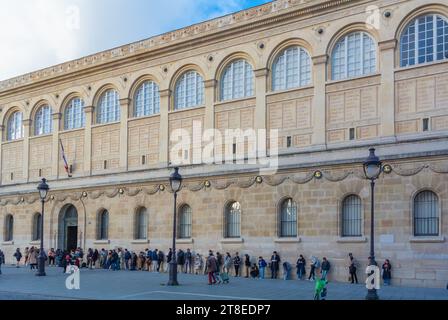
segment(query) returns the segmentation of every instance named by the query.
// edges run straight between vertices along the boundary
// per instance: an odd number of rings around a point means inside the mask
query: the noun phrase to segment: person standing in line
[[[349,253],[348,267],[349,271],[349,278],[352,284],[354,284],[356,281],[356,284],[358,284],[358,280],[356,272],[357,272],[357,263],[355,259],[352,254],[353,253]]]
[[[258,261],[259,271],[259,279],[264,279],[265,274],[265,270],[267,265],[266,261],[264,260],[262,256],[260,256]]]
[[[384,283],[384,285],[388,286],[390,285],[391,277],[391,271],[392,267],[390,263],[389,259],[386,259],[382,266],[383,275],[382,275]]]
[[[249,278],[251,266],[250,257],[248,254],[245,254],[245,259],[244,263],[246,276],[245,277],[245,278]]]
[[[311,259],[310,270],[310,274],[308,278],[308,280],[311,280],[311,277],[313,281],[315,280],[315,276],[316,270],[318,267],[318,258],[314,256],[312,256]]]
[[[233,257],[233,261],[235,272],[235,277],[238,277],[239,275],[239,269],[241,262],[241,257],[240,259],[239,254],[237,251],[234,258]]]
[[[158,270],[158,249],[156,249],[152,251],[152,270],[153,272],[157,272]]]
[[[297,272],[297,280],[302,280],[303,276],[306,275],[305,266],[306,268],[306,261],[302,254],[301,253],[298,259],[296,264]]]
[[[224,264],[223,269],[225,273],[230,274],[230,272],[232,264],[232,260],[231,256],[229,252],[227,252],[225,257],[224,260]]]
[[[194,264],[194,270],[196,275],[198,275],[202,273],[203,266],[203,262],[202,258],[199,253],[196,253]]]
[[[187,273],[191,274],[192,272],[192,254],[189,248],[187,248],[187,250],[185,254],[185,265],[184,269],[185,273]]]
[[[20,251],[20,248],[17,248],[16,251],[13,256],[16,258],[17,263],[16,267],[19,268],[20,266],[20,261],[22,257],[22,255]]]
[[[3,252],[0,248],[0,275],[2,274],[1,269],[2,264],[6,263],[5,262],[5,257]]]
[[[214,256],[213,252],[211,252],[210,251],[209,256],[207,259],[207,264],[208,280],[208,284],[211,285],[216,283],[215,273],[216,273],[218,269],[217,268],[216,258]]]
[[[218,272],[220,272],[221,273],[223,268],[224,260],[222,254],[221,254],[218,252],[217,251],[216,257],[218,268]]]
[[[54,268],[55,264],[55,260],[56,254],[54,248],[51,248],[48,253],[49,265],[49,266],[53,266]]]
[[[163,251],[159,250],[161,251],[158,251],[158,261],[157,259],[158,263],[157,272],[163,272],[163,265],[165,256],[163,252]]]
[[[36,269],[37,269],[37,249],[33,247],[31,247],[29,251],[29,263],[31,270]]]
[[[93,261],[93,251],[90,247],[87,252],[87,267],[90,269],[92,269]]]
[[[327,280],[326,279],[327,275],[331,267],[330,263],[325,256],[324,258],[323,256],[323,261],[321,267],[322,271],[322,275],[321,279]]]
[[[26,247],[24,252],[25,258],[24,265],[27,266],[28,266],[29,262],[29,257],[30,251],[29,247]]]
[[[279,269],[280,261],[281,261],[280,257],[277,252],[278,251],[274,251],[272,256],[271,257],[271,279],[277,279]]]

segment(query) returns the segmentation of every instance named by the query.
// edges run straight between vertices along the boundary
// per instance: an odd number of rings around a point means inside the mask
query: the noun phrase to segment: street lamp
[[[370,154],[363,164],[364,174],[366,179],[370,180],[371,184],[371,215],[370,238],[370,253],[369,266],[378,266],[375,260],[374,245],[374,193],[375,181],[379,176],[381,172],[382,168],[382,163],[379,158],[375,154],[375,148],[370,148],[369,150]],[[368,300],[377,300],[379,299],[376,288],[368,289],[368,291],[366,298]]]
[[[174,195],[174,199],[173,230],[172,258],[170,262],[169,279],[168,286],[178,286],[177,275],[177,269],[176,246],[176,220],[177,196],[177,192],[181,189],[182,181],[182,176],[178,173],[179,169],[177,166],[174,173],[170,177],[170,185]]]
[[[44,250],[44,206],[46,197],[49,190],[49,187],[47,183],[45,178],[43,178],[41,182],[39,184],[37,188],[38,190],[42,205],[41,219],[40,228],[40,233],[41,239],[40,250],[38,260],[38,271],[35,276],[46,276],[45,269],[45,262],[46,258]]]

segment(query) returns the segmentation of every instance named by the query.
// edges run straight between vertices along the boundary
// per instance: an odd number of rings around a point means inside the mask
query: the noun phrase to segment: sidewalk
[[[80,280],[80,290],[68,290],[64,284],[68,275],[62,273],[62,269],[56,267],[46,268],[47,277],[36,277],[33,270],[23,267],[19,268],[3,266],[0,278],[0,300],[7,300],[22,299],[27,300],[46,299],[89,299],[112,300],[313,300],[314,282],[309,281],[257,279],[231,278],[229,284],[209,286],[205,275],[194,275],[178,274],[179,287],[167,287],[168,273],[162,274],[138,271],[117,271],[81,269]],[[378,292],[381,300],[448,300],[448,290],[444,289],[389,287],[382,287]],[[328,286],[328,300],[364,300],[367,290],[363,284],[355,285],[330,282]]]

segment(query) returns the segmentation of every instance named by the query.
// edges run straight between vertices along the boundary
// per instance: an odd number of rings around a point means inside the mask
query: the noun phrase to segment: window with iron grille
[[[438,197],[434,192],[430,191],[423,191],[418,193],[414,199],[414,236],[438,236],[439,234]]]
[[[362,236],[362,212],[361,199],[356,195],[351,195],[346,197],[343,201],[342,206],[342,219],[341,223],[342,231],[341,233],[342,237],[355,237]]]
[[[192,220],[192,210],[190,206],[188,205],[183,205],[180,210],[179,215],[179,224],[178,229],[179,227],[178,238],[181,239],[186,239],[191,238]]]
[[[283,200],[280,210],[280,224],[279,237],[297,237],[297,204],[290,198]]]
[[[239,238],[241,235],[240,226],[241,212],[241,208],[240,203],[236,202],[234,202],[227,205],[225,215],[225,237],[228,238]]]

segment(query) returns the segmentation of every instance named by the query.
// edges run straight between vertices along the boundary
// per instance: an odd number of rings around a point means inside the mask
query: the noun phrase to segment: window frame
[[[84,100],[81,97],[77,96],[72,98],[71,98],[65,106],[64,113],[64,129],[65,131],[85,128],[86,119],[86,115],[84,110],[85,106]]]
[[[279,205],[278,220],[278,237],[281,238],[297,238],[298,236],[298,205],[296,201],[291,197],[287,197],[282,199]],[[284,210],[285,204],[289,201],[292,205],[292,209],[296,210],[295,211],[294,213],[295,217],[294,220],[285,220],[283,219],[284,215]],[[284,228],[283,227],[284,223],[286,223],[293,226],[292,232],[293,230],[295,234],[291,234],[285,233],[283,232]]]
[[[52,107],[48,104],[42,104],[37,108],[35,113],[34,116],[34,136],[39,136],[51,134],[53,129],[52,126]]]
[[[234,59],[227,64],[223,70],[220,79],[220,93],[219,98],[220,102],[223,102],[254,97],[255,95],[255,75],[253,67],[246,59],[242,58]],[[239,75],[242,77],[235,78],[235,69],[239,63],[242,63],[242,71]],[[240,87],[236,91],[236,84],[239,83]],[[236,94],[241,91],[241,96]],[[229,91],[229,97],[225,93]],[[230,79],[225,79],[227,75]],[[231,86],[228,88],[225,86],[227,85]]]
[[[188,204],[184,204],[179,208],[179,212],[178,219],[179,219],[178,226],[178,239],[191,239],[192,237],[192,208]],[[185,219],[185,214],[188,214],[187,219]],[[183,221],[187,221],[186,223]],[[184,211],[187,210],[187,212]]]
[[[182,73],[176,81],[174,87],[174,95],[172,111],[176,111],[183,110],[204,106],[205,102],[205,83],[202,74],[195,70],[191,69],[186,71]],[[194,86],[192,83],[188,83],[188,80],[191,80],[194,73]],[[194,102],[190,104],[188,99],[193,99],[194,97]],[[180,104],[180,99],[182,99],[182,104]]]
[[[8,118],[7,125],[7,134],[6,141],[13,141],[23,139],[24,135],[23,113],[22,111],[18,110],[16,110],[11,113]]]
[[[160,114],[160,88],[158,84],[154,81],[149,79],[142,82],[138,85],[136,89],[134,94],[133,113],[133,118],[138,118]],[[149,100],[151,102],[150,107],[146,104]],[[149,84],[149,88],[147,87]]]
[[[229,239],[236,239],[241,238],[241,215],[242,217],[241,203],[237,201],[232,201],[228,203],[227,204],[225,208],[224,225],[225,225],[224,232],[224,238]],[[229,218],[230,214],[237,215],[237,218],[233,217],[232,221],[231,222]],[[233,208],[234,209],[231,208],[235,205],[239,206],[238,207],[237,209]],[[229,226],[236,226],[231,230]],[[235,236],[233,233],[236,229]],[[230,235],[230,230],[231,232],[232,230],[232,235]]]
[[[10,242],[14,241],[14,217],[12,214],[8,214],[5,216],[4,225],[4,234],[3,236],[4,242]]]
[[[364,226],[363,204],[362,200],[360,196],[356,194],[349,194],[344,196],[341,203],[340,224],[340,238],[359,238],[363,236],[364,231],[363,224]],[[353,228],[356,229],[360,228],[358,234],[347,232],[345,223],[347,219],[344,219],[345,215],[345,208],[346,202],[351,198],[356,198],[359,203],[355,204],[359,210],[359,218],[350,219],[349,221],[355,221],[360,225]],[[347,229],[354,229],[350,227]],[[351,205],[352,208],[355,205]]]
[[[441,220],[441,207],[440,198],[437,193],[430,189],[423,189],[416,192],[412,198],[412,204],[411,202],[412,210],[412,215],[411,219],[412,223],[412,236],[416,238],[435,237],[439,237],[441,234],[442,221]],[[434,196],[436,202],[435,209],[435,213],[434,217],[429,217],[433,219],[437,222],[436,228],[437,234],[431,234],[427,233],[423,234],[418,234],[416,231],[417,227],[416,222],[416,201],[418,197],[425,193],[429,193]]]
[[[136,211],[135,215],[134,232],[134,240],[147,240],[148,238],[148,209],[145,207],[141,207]],[[141,223],[141,217],[143,217],[143,226]],[[142,237],[141,231],[145,232],[143,233],[144,237]]]
[[[313,65],[310,53],[306,48],[301,45],[291,45],[285,48],[284,48],[277,53],[272,63],[271,88],[272,92],[278,92],[303,88],[312,85],[313,81],[313,76],[312,71]],[[287,53],[291,50],[295,50],[293,49],[298,49],[297,75],[298,84],[288,85],[288,70],[293,69],[288,67],[288,65],[294,65],[294,60],[289,60],[288,62],[288,57]],[[277,78],[277,71],[279,67],[280,59],[284,60],[283,61],[283,70],[281,75],[282,79],[283,77],[281,85],[276,82]],[[305,78],[302,69],[305,66],[302,63],[302,57],[303,53],[308,63],[305,67],[306,69],[305,74]],[[302,79],[304,83],[302,85]],[[294,73],[293,76],[296,76]]]
[[[110,88],[103,91],[99,97],[96,106],[96,124],[107,124],[121,121],[121,116],[120,96],[118,90]],[[107,104],[112,103],[114,104]]]
[[[98,241],[102,241],[110,239],[109,238],[109,211],[105,209],[103,209],[98,213],[97,222],[97,233],[96,237]]]

